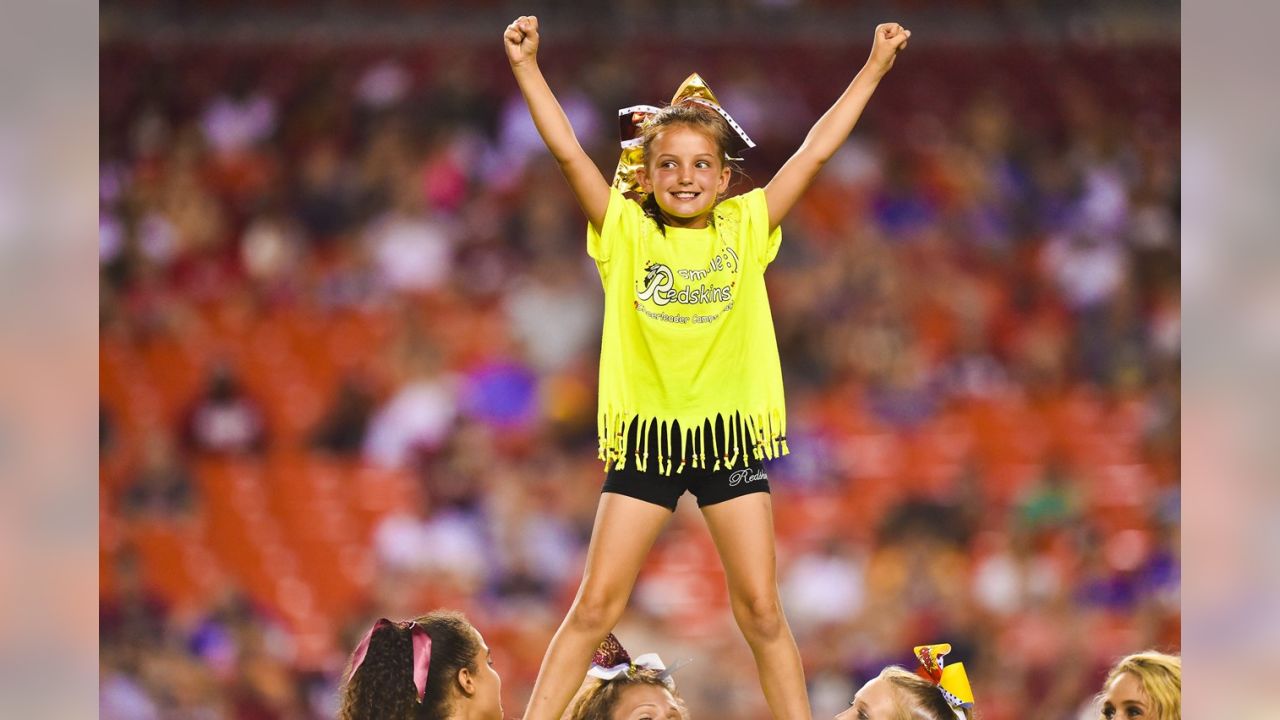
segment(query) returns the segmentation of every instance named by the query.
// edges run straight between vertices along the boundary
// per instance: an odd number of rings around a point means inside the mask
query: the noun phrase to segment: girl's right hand
[[[520,16],[505,29],[504,36],[504,46],[510,63],[513,67],[535,60],[539,43],[538,22],[536,16]]]

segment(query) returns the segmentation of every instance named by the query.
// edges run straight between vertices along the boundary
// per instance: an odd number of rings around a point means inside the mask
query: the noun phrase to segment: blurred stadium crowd
[[[595,383],[602,291],[585,249],[583,218],[531,125],[499,47],[497,25],[491,42],[412,47],[104,44],[101,57],[100,335],[101,706],[102,718],[331,718],[341,664],[372,617],[409,617],[439,606],[462,609],[485,634],[503,677],[508,714],[524,704],[546,645],[576,588],[603,472],[595,456]],[[907,663],[912,644],[949,640],[967,666],[985,719],[1086,717],[1107,664],[1131,650],[1179,648],[1179,54],[1177,45],[1099,48],[929,45],[922,36],[881,87],[858,128],[785,224],[783,249],[767,275],[787,387],[793,455],[771,465],[784,601],[805,661],[816,717],[830,717],[886,662]],[[866,46],[626,46],[562,38],[544,42],[542,64],[584,144],[608,175],[616,161],[616,108],[665,100],[687,72],[698,70],[760,146],[749,152],[737,189],[765,183],[861,64]],[[618,634],[630,648],[693,661],[677,677],[695,717],[767,718],[749,651],[733,626],[717,557],[697,512],[686,500],[652,553]]]

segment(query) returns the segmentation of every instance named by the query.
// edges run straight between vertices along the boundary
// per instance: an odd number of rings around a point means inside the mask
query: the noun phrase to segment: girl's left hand
[[[912,32],[897,23],[887,23],[876,26],[873,45],[867,64],[882,75],[890,70],[899,51],[905,48]]]

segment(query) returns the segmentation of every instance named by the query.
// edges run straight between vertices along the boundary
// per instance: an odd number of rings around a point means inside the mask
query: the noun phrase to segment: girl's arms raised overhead
[[[604,220],[610,196],[609,186],[598,168],[582,148],[566,116],[538,67],[536,57],[539,44],[538,21],[535,16],[521,16],[506,28],[504,35],[504,46],[514,75],[528,106],[536,127],[561,169],[592,226],[599,232]]]
[[[897,53],[904,48],[911,33],[896,22],[876,26],[873,45],[869,59],[834,105],[817,121],[798,150],[779,170],[764,189],[769,215],[770,231],[777,227],[806,189],[818,171],[848,137],[881,79],[891,68]]]

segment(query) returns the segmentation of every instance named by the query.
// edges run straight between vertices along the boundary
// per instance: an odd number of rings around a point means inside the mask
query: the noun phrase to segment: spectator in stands
[[[169,517],[185,513],[191,510],[194,504],[193,481],[188,467],[178,453],[170,436],[163,431],[154,430],[146,438],[142,464],[125,493],[123,499],[123,508],[126,513],[133,516]]]
[[[403,379],[399,388],[372,416],[365,436],[363,453],[366,460],[383,468],[408,468],[425,453],[439,448],[448,438],[457,416],[457,380],[445,371],[439,349],[423,337],[412,336],[399,351]]]
[[[157,720],[161,717],[157,702],[151,697],[141,679],[140,660],[144,653],[141,647],[124,644],[103,646],[100,651],[99,720]]]
[[[143,577],[142,559],[134,545],[126,544],[116,552],[114,559],[114,589],[99,601],[99,635],[103,645],[148,649],[157,647],[162,644],[169,615],[169,605]]]
[[[341,691],[340,720],[412,720],[418,718],[482,720],[502,720],[501,679],[494,667],[490,650],[480,633],[459,612],[436,611],[410,621],[394,622],[380,618],[353,652]]]
[[[866,589],[865,584],[866,562],[861,553],[850,543],[832,537],[824,539],[819,547],[796,558],[791,564],[783,579],[782,592],[788,611],[795,614],[798,631],[808,630],[826,623],[835,623],[858,614],[865,601]]]
[[[247,277],[253,282],[262,298],[267,301],[288,298],[297,280],[293,272],[303,253],[302,236],[297,223],[277,206],[265,203],[253,216],[246,226],[240,242],[240,263]]]
[[[420,174],[406,168],[396,177],[392,190],[392,207],[389,213],[374,222],[366,229],[364,240],[377,268],[378,275],[388,289],[401,293],[429,293],[441,289],[450,279],[455,241],[452,230],[429,207]]]
[[[599,340],[599,328],[602,314],[594,297],[594,289],[582,281],[582,265],[548,253],[535,258],[525,281],[514,284],[508,295],[505,310],[510,323],[512,335],[519,340],[532,367],[543,374],[558,372],[588,353]],[[557,322],[546,322],[554,316]]]
[[[373,395],[365,380],[356,376],[348,375],[342,381],[332,405],[311,435],[311,445],[318,450],[340,456],[357,456],[362,448],[373,407]]]
[[[322,141],[308,149],[300,160],[299,169],[295,183],[293,200],[297,218],[310,242],[318,246],[327,246],[348,231],[355,215],[358,196],[358,189],[350,159],[344,158],[333,141]]]
[[[1150,650],[1124,657],[1111,669],[1099,699],[1101,717],[1110,720],[1114,718],[1146,718],[1150,720],[1181,720],[1181,657]]]
[[[245,394],[235,373],[229,365],[221,364],[212,369],[204,392],[196,402],[187,419],[185,433],[188,447],[199,453],[237,455],[257,453],[264,448],[266,441],[263,414],[257,403]]]
[[[213,99],[204,110],[201,120],[204,133],[210,146],[217,151],[238,151],[254,143],[262,141],[274,131],[276,119],[276,108],[273,100],[253,88],[251,73],[244,69],[232,75],[231,85],[226,92]]]

